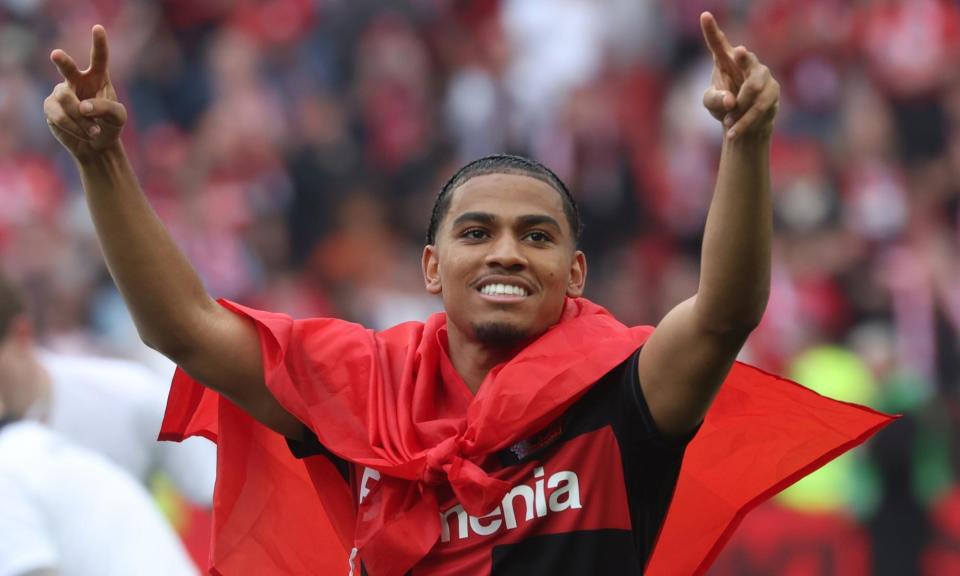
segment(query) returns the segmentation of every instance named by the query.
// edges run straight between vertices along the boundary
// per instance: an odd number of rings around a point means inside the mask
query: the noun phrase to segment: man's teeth
[[[495,295],[500,296],[504,295],[526,297],[528,292],[522,287],[502,284],[489,284],[482,287],[480,291],[486,295]]]

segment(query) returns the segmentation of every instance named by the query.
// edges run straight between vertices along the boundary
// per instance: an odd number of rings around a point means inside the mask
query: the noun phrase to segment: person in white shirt
[[[116,359],[55,354],[40,349],[37,345],[19,293],[9,280],[0,275],[0,324],[6,327],[3,338],[11,353],[0,365],[0,387],[6,388],[12,412],[43,423],[75,444],[103,455],[147,486],[154,472],[161,472],[169,478],[180,493],[196,505],[206,508],[211,506],[216,470],[216,448],[211,442],[198,438],[180,444],[156,441],[165,406],[168,386],[151,370],[134,362]]]
[[[0,419],[0,576],[114,576],[136,574],[142,576],[186,576],[198,573],[180,541],[142,486],[122,470],[100,456],[78,447],[35,421]]]
[[[29,576],[195,575],[197,571],[178,538],[144,488],[129,474],[103,457],[73,444],[38,422],[22,419],[35,404],[37,385],[33,379],[45,374],[44,370],[24,346],[22,312],[15,301],[0,297],[0,576]],[[92,413],[90,421],[99,417]]]

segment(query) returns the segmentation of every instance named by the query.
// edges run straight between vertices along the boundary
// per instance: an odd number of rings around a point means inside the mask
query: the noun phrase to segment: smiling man
[[[454,366],[474,393],[492,367],[510,357],[531,340],[559,321],[566,297],[581,297],[586,279],[586,258],[576,247],[580,224],[576,205],[563,183],[543,165],[520,157],[493,156],[471,162],[452,177],[439,194],[430,221],[422,263],[427,290],[442,297],[446,313],[449,345]]]
[[[211,298],[142,195],[118,137],[127,116],[108,79],[106,31],[95,26],[91,67],[84,72],[60,49],[50,55],[64,77],[44,105],[53,133],[76,159],[109,268],[134,317],[143,340],[179,364],[162,438],[201,433],[220,439],[219,526],[213,561],[219,573],[321,573],[363,570],[375,576],[407,574],[639,574],[648,561],[676,485],[685,450],[751,330],[761,319],[769,290],[771,218],[768,154],[780,87],[752,52],[729,44],[709,13],[700,22],[716,67],[703,104],[722,123],[725,135],[716,188],[706,225],[699,290],[653,328],[628,328],[582,296],[587,276],[586,256],[576,248],[581,221],[569,190],[549,169],[529,159],[495,155],[465,165],[440,191],[432,214],[422,264],[426,290],[441,297],[446,313],[378,332],[336,319],[295,319]],[[350,554],[350,565],[320,533],[317,516],[326,517]],[[287,462],[273,435],[249,417],[286,437],[303,464]],[[307,484],[316,494],[297,492]]]

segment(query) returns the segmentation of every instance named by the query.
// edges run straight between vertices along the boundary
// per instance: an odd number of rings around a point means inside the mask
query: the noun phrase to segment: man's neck
[[[484,344],[465,336],[454,327],[448,325],[448,345],[450,361],[457,372],[474,395],[477,393],[486,376],[492,368],[512,358],[524,346],[508,347],[495,347]]]

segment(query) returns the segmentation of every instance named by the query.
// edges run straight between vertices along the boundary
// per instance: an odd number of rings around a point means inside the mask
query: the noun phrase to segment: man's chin
[[[473,325],[473,333],[475,340],[486,346],[498,348],[514,348],[524,344],[529,340],[531,335],[529,330],[523,328],[510,323],[500,322],[487,322]]]

